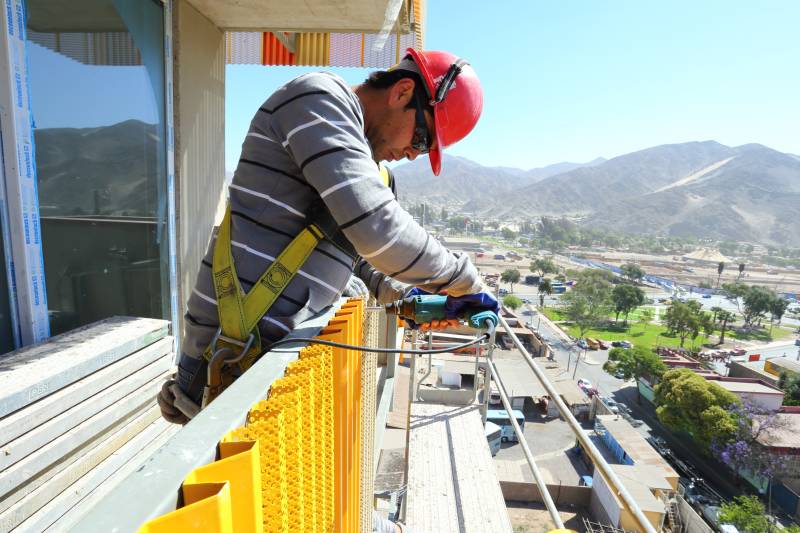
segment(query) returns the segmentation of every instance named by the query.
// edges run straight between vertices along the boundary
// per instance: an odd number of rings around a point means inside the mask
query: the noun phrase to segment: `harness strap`
[[[209,363],[219,349],[228,348],[235,354],[244,348],[247,352],[235,358],[240,370],[244,371],[252,365],[261,350],[261,342],[258,324],[298,272],[318,244],[327,234],[313,221],[295,237],[265,271],[245,296],[237,277],[231,250],[231,209],[229,203],[219,228],[213,252],[212,275],[218,310],[220,330],[202,355]],[[383,183],[394,192],[394,180],[387,168],[381,165],[380,172]],[[335,228],[339,235],[344,236]]]
[[[251,335],[255,337],[244,357],[238,363],[242,371],[250,367],[261,350],[260,334],[257,325],[300,269],[323,236],[322,232],[313,224],[306,227],[293,239],[265,271],[245,296],[241,288],[234,265],[231,250],[230,204],[228,205],[225,216],[219,228],[213,254],[213,281],[217,301],[221,336],[244,344]],[[210,345],[204,352],[203,357],[210,362],[217,348],[232,344],[220,338],[216,343],[222,346]],[[236,346],[228,346],[235,351]]]

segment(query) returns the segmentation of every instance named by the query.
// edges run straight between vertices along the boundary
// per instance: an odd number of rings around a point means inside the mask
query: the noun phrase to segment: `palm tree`
[[[721,324],[720,331],[720,337],[719,344],[723,344],[725,339],[725,333],[729,323],[735,320],[735,314],[724,310],[722,310],[717,313],[717,316]]]
[[[539,296],[540,302],[540,307],[544,307],[544,300],[546,295],[552,295],[552,287],[551,283],[549,279],[542,279],[539,284],[538,289]]]
[[[712,323],[716,324],[719,312],[723,310],[722,308],[718,306],[714,306],[713,308],[712,306],[710,310],[713,314]]]
[[[724,270],[725,264],[722,260],[718,264],[718,275],[717,288],[719,288],[720,280],[722,274]]]

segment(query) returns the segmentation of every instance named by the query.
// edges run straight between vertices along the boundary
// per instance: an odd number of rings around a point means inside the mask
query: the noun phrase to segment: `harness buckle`
[[[224,390],[233,380],[228,371],[224,376],[224,370],[240,362],[249,352],[255,340],[255,334],[251,333],[245,342],[222,335],[222,329],[220,326],[209,345],[213,354],[207,366],[207,382],[203,392],[202,407],[203,409]],[[241,351],[237,355],[231,345],[241,347]],[[221,347],[217,346],[220,340],[226,344]]]

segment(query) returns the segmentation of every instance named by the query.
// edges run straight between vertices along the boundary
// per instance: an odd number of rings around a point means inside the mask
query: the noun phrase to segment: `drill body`
[[[437,320],[445,320],[447,295],[418,295],[410,296],[387,305],[387,309],[394,309],[401,318],[413,321],[417,324],[422,324]],[[473,310],[467,309],[463,315],[457,318],[465,320],[472,328],[479,329],[487,326],[486,321],[490,322],[489,327],[495,327],[500,322],[494,312],[483,309]]]

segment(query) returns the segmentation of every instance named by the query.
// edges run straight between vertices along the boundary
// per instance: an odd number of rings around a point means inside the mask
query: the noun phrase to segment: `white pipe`
[[[522,354],[524,358],[551,398],[555,403],[560,413],[568,423],[576,436],[607,483],[623,501],[623,505],[632,513],[639,526],[640,530],[649,533],[657,533],[653,526],[636,503],[619,478],[613,471],[594,444],[585,434],[577,420],[561,398],[555,388],[531,357],[511,328],[503,317],[499,316],[500,323],[504,328]]]

